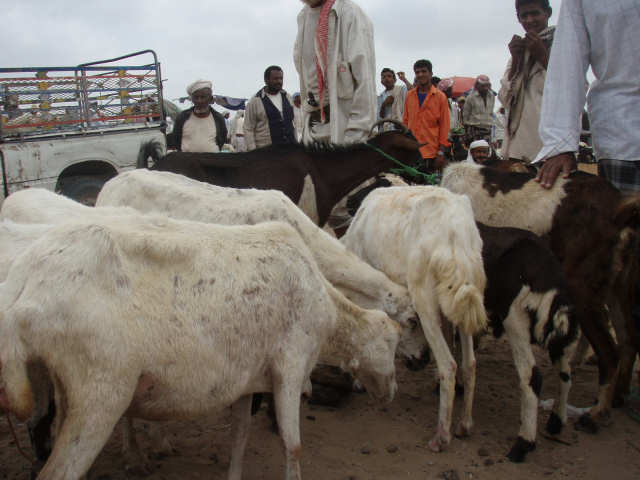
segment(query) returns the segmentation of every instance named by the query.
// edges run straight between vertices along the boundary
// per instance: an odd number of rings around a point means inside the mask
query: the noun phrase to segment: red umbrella
[[[452,89],[452,96],[454,99],[465,93],[473,88],[475,83],[476,79],[475,77],[468,77],[455,76],[442,79],[439,85],[446,85],[450,82],[453,82]],[[441,82],[445,82],[444,84]]]

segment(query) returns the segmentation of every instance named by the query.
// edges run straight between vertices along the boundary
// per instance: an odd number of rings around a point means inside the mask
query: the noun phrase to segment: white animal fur
[[[38,478],[43,480],[77,478],[86,472],[122,413],[148,418],[185,418],[235,403],[236,431],[229,478],[241,478],[241,458],[247,432],[250,392],[273,390],[286,454],[287,478],[300,478],[298,459],[300,446],[298,424],[299,394],[321,350],[338,364],[354,369],[372,394],[389,399],[395,391],[393,355],[398,338],[397,328],[381,312],[376,323],[360,328],[365,322],[361,312],[325,281],[298,235],[286,224],[272,224],[250,227],[225,227],[136,216],[58,227],[38,241],[17,261],[0,293],[0,350],[3,382],[13,410],[25,417],[31,409],[31,397],[25,362],[40,358],[49,369],[55,385],[58,414],[57,439],[52,455]]]
[[[559,177],[550,191],[540,188],[540,184],[532,180],[524,184],[522,188],[511,190],[507,194],[497,191],[493,197],[483,188],[483,177],[479,175],[480,165],[464,162],[452,163],[444,170],[441,186],[455,193],[466,195],[470,198],[476,220],[497,227],[515,227],[527,230],[539,235],[544,235],[550,231],[553,219],[549,212],[555,211],[565,196],[564,186],[567,180]]]
[[[429,444],[434,451],[441,451],[450,441],[450,431],[456,368],[456,364],[444,340],[440,326],[440,313],[460,329],[463,349],[463,366],[465,381],[465,410],[463,418],[457,429],[458,434],[468,434],[472,425],[472,405],[475,381],[475,360],[470,336],[486,327],[487,319],[483,304],[483,294],[486,282],[481,255],[482,245],[468,198],[434,187],[392,187],[375,190],[364,200],[343,240],[345,245],[375,267],[386,273],[391,279],[408,287],[428,341],[436,359],[440,376],[440,407],[438,432]]]

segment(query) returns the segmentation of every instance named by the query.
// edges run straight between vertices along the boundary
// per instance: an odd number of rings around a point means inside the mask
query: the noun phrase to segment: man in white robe
[[[501,81],[501,87],[498,97],[505,109],[506,117],[502,154],[505,159],[515,159],[528,164],[535,159],[542,146],[538,131],[543,92],[549,57],[555,27],[548,25],[552,10],[548,0],[516,0],[517,18],[526,32],[525,36],[514,35],[509,44],[511,55],[504,75]]]
[[[599,173],[623,191],[640,191],[640,103],[640,62],[636,61],[640,35],[640,9],[638,0],[564,0],[561,7],[546,77],[539,131],[543,146],[535,161],[545,161],[536,178],[544,188],[551,188],[560,172],[566,178],[576,167],[575,153],[578,149],[581,130],[580,120],[586,96],[594,150],[598,163]],[[590,66],[596,79],[586,95],[586,72]]]
[[[300,91],[302,99],[303,123],[303,143],[328,142],[336,144],[355,143],[365,141],[371,128],[376,121],[375,56],[372,23],[360,7],[351,0],[303,0],[304,6],[298,16],[298,30],[294,48],[294,62],[300,78]]]

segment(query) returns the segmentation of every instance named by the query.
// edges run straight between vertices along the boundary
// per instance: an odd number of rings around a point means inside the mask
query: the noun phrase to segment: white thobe
[[[307,103],[309,91],[314,94],[316,101],[319,101],[317,78],[312,75],[315,68],[317,45],[312,56],[308,50],[308,40],[314,38],[318,20],[319,7],[312,9],[306,4],[298,16],[298,31],[294,48],[294,62],[300,78],[300,90],[304,115],[303,142],[326,141],[339,144],[365,141],[371,128],[376,121],[375,62],[375,55],[372,23],[360,7],[350,0],[336,0],[331,9],[329,16],[329,36],[326,74],[328,89],[328,94],[325,99],[330,107],[330,121],[328,125],[321,125],[316,133],[309,125],[309,117],[314,109]]]
[[[181,147],[182,152],[207,152],[214,153],[219,152],[219,148],[216,142],[216,138],[217,130],[213,116],[211,113],[206,117],[202,118],[198,117],[193,113],[184,124]]]
[[[536,162],[564,152],[577,152],[580,134],[580,117],[585,103],[586,73],[590,65],[596,79],[592,84],[586,97],[591,121],[591,128],[594,150],[597,158],[635,161],[640,160],[640,65],[638,58],[640,39],[640,0],[563,0],[560,12],[546,77],[539,132],[544,146],[537,157]]]

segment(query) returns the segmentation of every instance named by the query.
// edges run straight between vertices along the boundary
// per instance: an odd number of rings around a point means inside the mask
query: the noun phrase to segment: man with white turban
[[[489,143],[485,140],[481,139],[475,141],[470,144],[467,158],[466,162],[479,164],[482,165],[486,164],[489,158],[490,152],[490,147]]]
[[[186,90],[192,103],[193,107],[180,113],[176,119],[173,132],[175,136],[176,146],[179,151],[190,152],[206,152],[215,153],[221,150],[227,138],[227,129],[224,117],[210,106],[213,100],[212,89],[212,83],[207,80],[197,80],[189,85]]]
[[[302,0],[305,5],[298,16],[298,30],[294,48],[294,62],[299,75],[303,117],[303,143],[328,142],[338,144],[355,143],[365,141],[371,128],[376,121],[375,58],[372,23],[360,7],[351,0]]]

